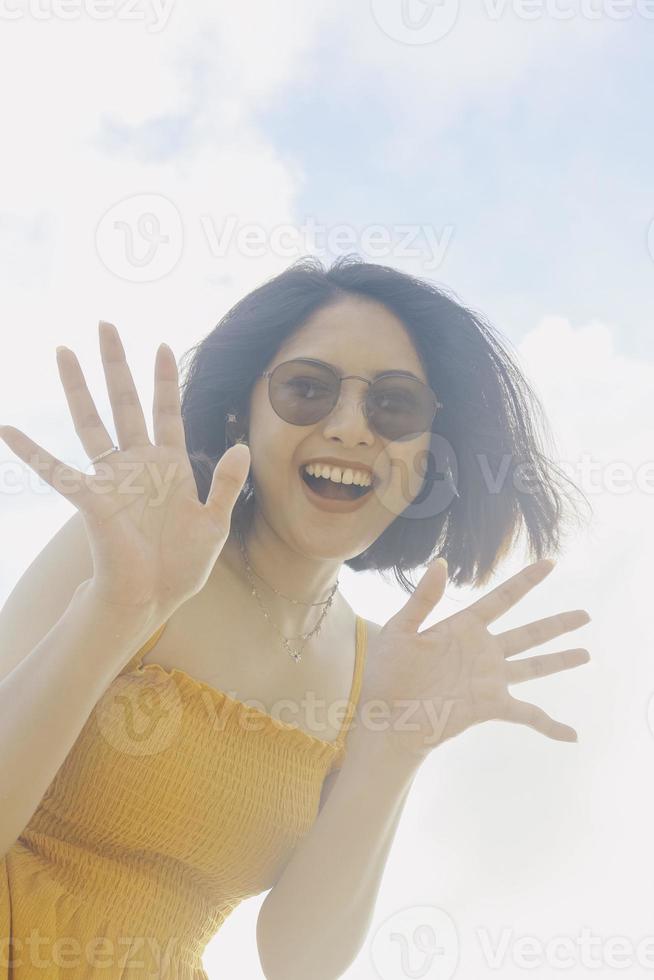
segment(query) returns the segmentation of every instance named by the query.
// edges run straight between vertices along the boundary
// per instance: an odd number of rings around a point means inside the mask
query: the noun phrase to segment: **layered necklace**
[[[338,577],[331,591],[328,599],[314,603],[309,603],[286,596],[266,582],[266,584],[274,593],[296,605],[303,605],[312,607],[321,605],[325,607],[315,627],[308,633],[288,638],[284,636],[272,619],[256,587],[254,580],[254,574],[263,581],[265,581],[260,575],[252,570],[240,527],[236,527],[237,535],[241,552],[244,562],[246,573],[251,589],[251,593],[256,599],[265,617],[272,625],[280,637],[288,653],[296,663],[301,661],[304,648],[311,637],[319,632],[323,621],[331,605],[338,586]],[[302,646],[291,645],[290,640],[303,640]]]

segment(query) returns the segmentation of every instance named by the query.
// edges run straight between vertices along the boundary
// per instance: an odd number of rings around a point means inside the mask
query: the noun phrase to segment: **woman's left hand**
[[[507,659],[590,622],[590,617],[584,610],[566,611],[499,634],[491,634],[486,628],[547,576],[555,564],[547,558],[531,564],[463,610],[418,633],[418,628],[442,597],[447,581],[447,565],[441,560],[431,563],[403,608],[389,620],[374,639],[368,652],[357,709],[357,724],[378,734],[405,762],[416,766],[439,744],[481,721],[500,719],[524,724],[555,740],[577,741],[575,729],[553,719],[537,705],[516,699],[507,691],[508,686],[577,666],[590,661],[588,650],[578,648],[512,661]]]

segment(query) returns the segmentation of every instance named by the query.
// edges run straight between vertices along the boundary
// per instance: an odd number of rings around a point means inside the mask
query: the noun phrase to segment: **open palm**
[[[586,624],[591,619],[584,610],[567,611],[497,634],[490,633],[487,626],[510,608],[552,570],[554,563],[545,559],[528,566],[465,609],[418,633],[418,628],[442,596],[447,579],[446,566],[438,561],[429,567],[404,607],[388,621],[375,639],[367,657],[358,710],[363,723],[382,732],[394,751],[411,762],[420,761],[437,745],[476,724],[493,718],[525,724],[553,739],[573,741],[578,737],[572,728],[553,719],[539,707],[511,696],[508,686],[583,664],[590,659],[588,651],[579,647],[511,662],[510,657]],[[375,700],[387,709],[384,726],[361,715]]]
[[[101,355],[119,446],[112,452],[113,442],[97,411],[75,353],[66,348],[58,348],[58,369],[76,432],[89,458],[111,451],[94,465],[96,473],[90,476],[66,465],[17,429],[4,426],[0,434],[13,451],[82,513],[94,562],[93,591],[108,603],[129,607],[149,605],[168,615],[203,587],[229,533],[231,512],[249,470],[249,451],[245,445],[234,446],[223,455],[216,466],[206,504],[201,503],[187,451],[180,406],[177,368],[171,348],[161,343],[156,354],[153,414],[154,444],[149,438],[144,415],[118,331],[113,325],[101,322],[99,329]]]

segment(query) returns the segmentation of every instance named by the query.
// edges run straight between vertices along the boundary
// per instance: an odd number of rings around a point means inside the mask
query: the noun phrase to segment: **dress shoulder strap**
[[[351,722],[358,704],[361,689],[367,646],[368,634],[366,620],[356,614],[356,629],[355,662],[353,676],[348,705],[338,739],[339,743],[345,739],[349,731]]]
[[[351,700],[357,703],[360,692],[366,657],[368,644],[368,636],[367,621],[362,617],[356,614],[356,652],[354,673]]]
[[[356,653],[353,680],[347,708],[339,734],[334,744],[338,748],[329,773],[341,768],[345,755],[347,738],[355,712],[358,706],[361,690],[368,645],[368,629],[366,619],[356,614]]]

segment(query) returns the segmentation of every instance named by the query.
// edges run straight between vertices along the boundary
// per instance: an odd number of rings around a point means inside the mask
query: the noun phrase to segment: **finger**
[[[155,445],[167,445],[182,449],[186,449],[185,433],[182,419],[177,366],[173,352],[167,344],[162,343],[157,350],[155,361],[155,379],[153,409],[153,429]]]
[[[116,327],[101,320],[99,327],[100,344],[102,361],[117,434],[118,444],[122,450],[137,446],[151,445],[141,404],[125,354],[124,348]]]
[[[543,559],[526,567],[468,607],[466,611],[475,615],[487,625],[507,611],[551,572],[555,564],[552,559]]]
[[[577,732],[569,726],[554,720],[542,709],[536,705],[511,698],[505,714],[501,715],[504,719],[514,722],[524,724],[555,740],[568,741],[578,741]]]
[[[21,431],[12,426],[0,427],[0,436],[14,453],[28,465],[40,477],[80,510],[91,509],[95,498],[88,488],[88,476],[67,465],[32,440]]]
[[[61,346],[57,351],[57,363],[60,377],[73,422],[75,430],[89,458],[93,458],[113,446],[113,440],[103,423],[90,393],[78,359],[72,350]]]
[[[507,664],[507,683],[511,685],[519,683],[548,675],[578,666],[589,661],[590,657],[588,651],[582,648],[576,648],[530,658],[518,661],[514,661]]]
[[[250,464],[250,455],[249,448],[245,444],[239,443],[227,449],[218,462],[214,470],[211,485],[205,506],[209,509],[212,518],[218,527],[222,529],[226,537],[229,532],[232,511],[248,475]]]
[[[429,564],[425,572],[406,603],[387,623],[392,628],[398,627],[403,630],[416,631],[443,596],[447,583],[447,564],[444,559],[439,559]]]
[[[591,617],[585,610],[574,610],[551,616],[496,635],[505,657],[510,657],[570,631],[577,629],[589,622]]]

